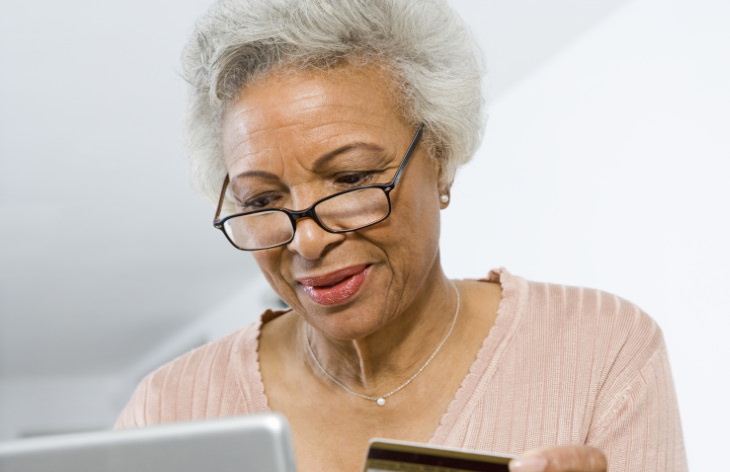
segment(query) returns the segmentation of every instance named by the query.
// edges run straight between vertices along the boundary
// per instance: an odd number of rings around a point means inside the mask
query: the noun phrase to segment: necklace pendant
[[[376,404],[379,406],[384,406],[386,402],[386,399],[382,397],[381,397],[376,400]]]

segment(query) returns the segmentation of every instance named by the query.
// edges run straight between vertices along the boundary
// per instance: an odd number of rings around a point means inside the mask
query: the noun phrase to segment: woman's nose
[[[347,237],[346,233],[331,233],[323,229],[312,219],[307,217],[299,220],[296,224],[294,237],[287,247],[290,251],[300,255],[306,259],[313,260],[322,257],[327,251],[331,247],[336,245]]]

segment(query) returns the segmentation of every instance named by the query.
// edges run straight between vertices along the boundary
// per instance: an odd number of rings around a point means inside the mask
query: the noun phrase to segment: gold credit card
[[[373,439],[370,443],[368,454],[363,472],[473,472],[477,471],[494,472],[508,472],[508,464],[513,456],[450,448],[417,443],[380,439]]]

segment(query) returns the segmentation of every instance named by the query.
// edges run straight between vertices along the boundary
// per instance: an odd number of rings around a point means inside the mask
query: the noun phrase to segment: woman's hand
[[[586,446],[561,446],[555,447],[531,450],[510,462],[509,467],[510,472],[606,472],[607,466],[605,455],[598,449]]]

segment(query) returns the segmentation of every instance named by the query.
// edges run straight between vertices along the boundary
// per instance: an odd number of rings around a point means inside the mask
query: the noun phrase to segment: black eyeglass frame
[[[315,202],[309,208],[299,211],[295,211],[283,208],[272,208],[257,210],[230,215],[222,219],[219,218],[222,210],[225,194],[230,180],[228,175],[225,177],[213,222],[213,226],[222,231],[226,238],[235,248],[245,251],[255,251],[269,249],[289,244],[294,239],[298,220],[305,218],[309,218],[316,222],[322,229],[330,233],[344,233],[356,231],[380,223],[390,216],[392,209],[391,199],[389,194],[395,188],[401,177],[405,168],[417,146],[422,136],[424,125],[420,124],[391,182],[384,184],[374,184],[350,189],[327,196]],[[351,192],[359,191],[370,188],[379,188],[385,193],[388,204],[388,211],[381,219],[355,228],[343,230],[333,230],[325,226],[316,215],[315,207],[323,202]],[[266,247],[253,249],[244,249],[235,244],[225,230],[224,225],[226,221],[237,217],[272,211],[284,212],[289,218],[292,225],[292,235],[288,241]]]

